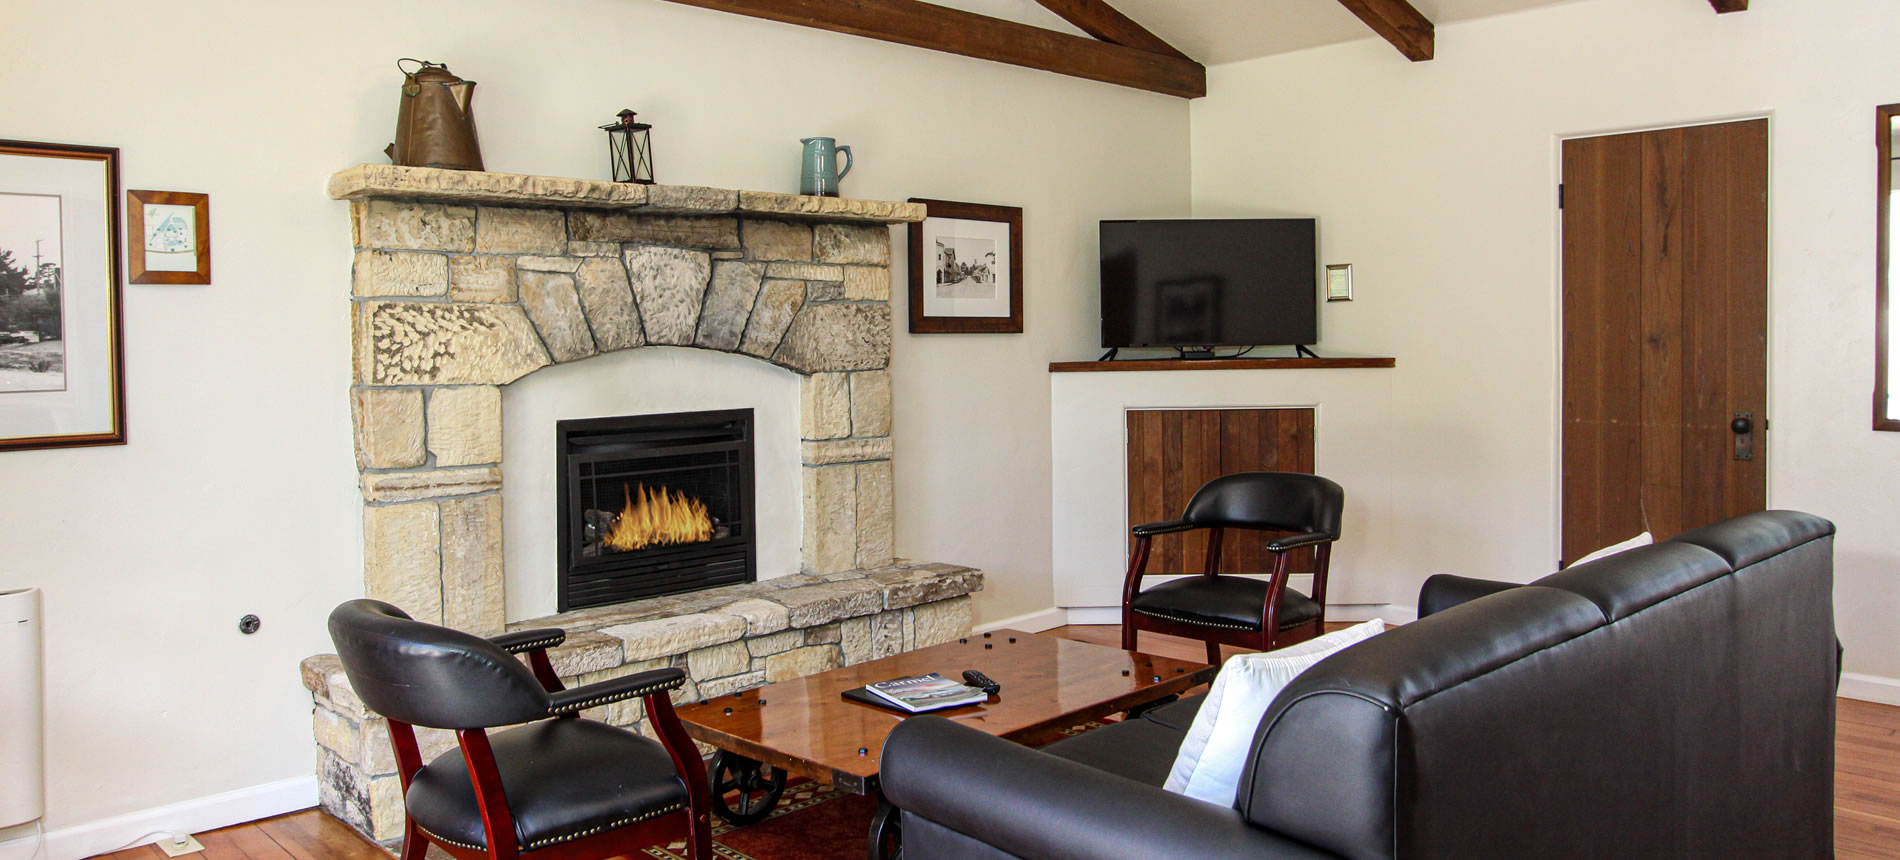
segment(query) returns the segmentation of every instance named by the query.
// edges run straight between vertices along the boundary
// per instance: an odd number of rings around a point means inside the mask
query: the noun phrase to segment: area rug
[[[779,803],[767,819],[747,827],[735,827],[715,818],[713,825],[714,856],[726,860],[829,860],[867,857],[869,827],[877,805],[872,797],[847,793],[800,778],[789,781]],[[680,841],[648,848],[642,856],[656,860],[685,860],[685,842]],[[1103,726],[1105,722],[1087,722],[1061,731],[1061,735],[1072,736]]]

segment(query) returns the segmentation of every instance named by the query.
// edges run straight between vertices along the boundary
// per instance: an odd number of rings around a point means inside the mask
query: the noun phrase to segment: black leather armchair
[[[646,847],[685,835],[693,860],[711,859],[709,789],[698,752],[673,711],[668,692],[683,685],[684,673],[676,668],[653,670],[564,690],[545,653],[566,638],[560,630],[519,631],[488,639],[414,620],[392,605],[376,600],[352,600],[333,610],[328,628],[357,696],[388,721],[405,798],[406,824],[402,860],[422,860],[431,842],[460,860],[511,860],[522,857],[576,860],[638,854]],[[581,710],[638,697],[660,741],[577,716]],[[412,726],[456,730],[460,747],[423,764]],[[519,726],[490,736],[488,728]],[[529,666],[509,655],[527,655]]]
[[[1124,583],[1122,606],[1122,648],[1135,651],[1139,630],[1204,640],[1210,664],[1220,665],[1220,645],[1229,644],[1265,651],[1313,638],[1323,632],[1325,592],[1332,544],[1339,539],[1344,492],[1336,482],[1315,475],[1285,472],[1245,472],[1218,477],[1194,493],[1180,519],[1133,526],[1135,545]],[[1142,590],[1154,536],[1205,529],[1208,541],[1203,575],[1175,580]],[[1220,574],[1221,546],[1226,529],[1270,530],[1288,533],[1266,541],[1263,548],[1275,558],[1269,581]],[[1311,597],[1286,588],[1293,550],[1315,546],[1314,584]]]

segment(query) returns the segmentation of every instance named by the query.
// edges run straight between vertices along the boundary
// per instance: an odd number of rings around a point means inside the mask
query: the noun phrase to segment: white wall
[[[298,681],[297,661],[330,648],[322,623],[329,606],[360,593],[360,517],[349,436],[346,206],[323,197],[325,178],[350,164],[380,161],[396,118],[399,56],[434,58],[480,83],[474,99],[486,162],[493,170],[589,177],[604,175],[602,122],[629,105],[653,122],[658,175],[664,183],[795,191],[800,136],[834,135],[860,158],[844,192],[890,200],[921,196],[1025,206],[1027,335],[898,336],[895,348],[898,550],[906,556],[977,565],[991,574],[977,612],[993,619],[1050,606],[1047,360],[1088,351],[1094,304],[1093,224],[1097,219],[1187,211],[1187,107],[1179,99],[650,0],[473,0],[453,6],[375,2],[267,4],[189,0],[157,6],[95,1],[9,7],[9,46],[0,56],[5,137],[122,146],[125,187],[211,193],[215,285],[126,289],[129,446],[0,454],[1,587],[44,586],[49,684],[47,827],[59,832],[167,803],[297,778],[312,772],[309,702]],[[263,617],[262,633],[241,637],[234,623],[246,611]],[[126,818],[84,831],[101,840],[136,825]]]
[[[1398,356],[1393,382],[1395,528],[1389,534],[1412,560],[1387,598],[1408,603],[1419,579],[1438,569],[1521,581],[1549,571],[1557,557],[1557,141],[1564,136],[1771,114],[1770,504],[1814,512],[1837,521],[1838,620],[1850,673],[1900,678],[1894,619],[1900,609],[1900,435],[1869,430],[1873,356],[1875,202],[1874,105],[1900,101],[1900,21],[1889,0],[1757,1],[1748,12],[1717,16],[1702,1],[1594,0],[1439,28],[1435,61],[1412,65],[1382,41],[1370,40],[1211,69],[1210,97],[1192,106],[1195,214],[1218,215],[1270,206],[1319,214],[1324,263],[1355,263],[1355,302],[1324,306],[1322,348]],[[1873,695],[1879,678],[1861,678],[1858,693]]]

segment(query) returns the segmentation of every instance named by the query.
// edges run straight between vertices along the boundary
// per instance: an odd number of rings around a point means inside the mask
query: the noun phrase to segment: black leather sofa
[[[1750,514],[1518,586],[1442,576],[1426,581],[1419,600],[1424,617],[1337,653],[1300,676],[1275,700],[1262,721],[1232,809],[1160,790],[1198,700],[1188,700],[1040,749],[1017,746],[935,717],[909,718],[891,734],[882,758],[883,791],[901,813],[906,858],[1467,858],[1810,858],[1831,856],[1834,704],[1837,661],[1832,608],[1832,523],[1810,515],[1781,511]]]

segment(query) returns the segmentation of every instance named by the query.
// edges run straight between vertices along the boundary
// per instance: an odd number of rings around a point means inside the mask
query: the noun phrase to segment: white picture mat
[[[108,262],[109,220],[107,162],[100,160],[0,154],[0,189],[16,193],[61,196],[61,216],[66,384],[65,391],[0,393],[0,438],[77,435],[107,433],[113,430],[112,330]]]
[[[922,222],[922,259],[918,262],[927,269],[921,274],[923,286],[923,314],[932,317],[986,317],[1007,318],[1012,316],[1010,305],[1012,261],[1009,224],[1005,222],[932,217]],[[951,238],[987,239],[994,242],[997,253],[995,295],[987,298],[957,298],[939,297],[935,289],[936,267],[936,245],[939,239]]]
[[[196,208],[190,205],[145,203],[142,215],[144,233],[142,251],[144,255],[144,268],[148,271],[174,271],[197,272],[197,251],[199,238],[196,233]],[[182,246],[173,249],[172,241],[160,233],[173,218],[182,224]]]

